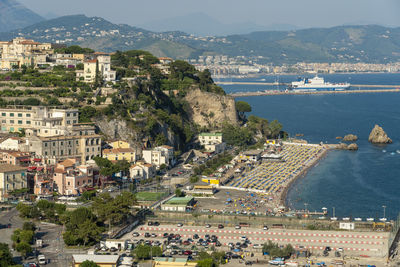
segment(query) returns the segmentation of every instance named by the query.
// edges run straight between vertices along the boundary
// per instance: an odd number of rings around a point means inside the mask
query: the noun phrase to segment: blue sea
[[[291,208],[303,209],[306,202],[309,210],[320,210],[325,206],[332,217],[333,207],[337,217],[383,218],[385,212],[386,217],[391,219],[396,218],[400,211],[400,93],[371,93],[369,94],[301,95],[257,96],[236,98],[248,102],[252,107],[252,114],[266,118],[271,121],[275,119],[282,123],[285,131],[289,132],[292,137],[298,133],[305,134],[302,138],[312,143],[338,143],[337,136],[343,136],[347,134],[356,134],[360,139],[356,142],[360,149],[356,152],[348,151],[332,151],[303,177],[296,182],[289,192],[287,202]],[[332,75],[321,75],[328,82],[349,82],[353,84],[375,84],[400,85],[400,74],[336,74]],[[389,145],[373,145],[368,142],[368,136],[375,124],[380,124],[394,143]],[[223,85],[226,92],[257,91],[269,89],[275,89],[274,86],[250,85]],[[297,76],[270,76],[258,78],[232,81],[249,81],[272,82],[278,79],[282,82],[289,82],[295,80]]]

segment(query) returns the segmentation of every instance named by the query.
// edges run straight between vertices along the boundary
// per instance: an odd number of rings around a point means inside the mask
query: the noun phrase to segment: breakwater
[[[272,90],[259,91],[251,92],[240,92],[228,94],[234,97],[258,96],[271,95],[303,95],[326,94],[349,94],[372,93],[387,93],[400,92],[400,88],[395,88],[397,89],[365,89],[355,90],[333,91],[294,91],[286,90],[288,91]],[[386,86],[389,87],[391,86]]]

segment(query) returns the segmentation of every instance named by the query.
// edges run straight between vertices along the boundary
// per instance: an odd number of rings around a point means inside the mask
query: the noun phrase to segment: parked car
[[[223,229],[224,227],[224,225],[220,224],[218,226],[219,229]]]
[[[177,227],[183,227],[183,223],[179,223],[178,222]]]
[[[133,232],[132,235],[133,237],[137,237],[141,235],[137,232]]]
[[[207,225],[204,227],[209,228],[212,226],[210,224],[205,224]]]
[[[236,229],[241,229],[241,226],[240,225],[236,225],[235,228]]]

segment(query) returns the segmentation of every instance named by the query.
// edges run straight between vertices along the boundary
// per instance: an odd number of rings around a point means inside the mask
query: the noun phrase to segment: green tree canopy
[[[13,259],[13,257],[9,248],[8,244],[2,243],[0,243],[0,267],[6,267],[14,264]]]
[[[247,112],[251,112],[252,110],[251,106],[246,102],[244,101],[237,101],[235,104],[236,110],[243,119],[244,117],[244,113]]]
[[[78,266],[83,267],[101,267],[94,262],[89,260],[88,260],[87,260],[83,262]]]
[[[61,48],[54,49],[56,53],[75,54],[90,54],[94,53],[94,50],[89,48],[83,48],[77,45],[72,45],[72,46]]]

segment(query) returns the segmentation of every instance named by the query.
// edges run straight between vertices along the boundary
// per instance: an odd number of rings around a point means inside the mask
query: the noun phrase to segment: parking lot
[[[148,241],[148,243],[157,242],[164,245],[171,245],[170,250],[176,250],[179,255],[179,250],[196,250],[207,249],[214,246],[226,251],[231,251],[241,254],[251,253],[260,254],[261,250],[263,244],[269,241],[283,245],[291,244],[295,248],[308,248],[313,255],[322,255],[323,250],[327,247],[331,248],[331,254],[339,250],[342,254],[350,256],[370,256],[383,257],[387,250],[388,238],[387,233],[381,232],[359,232],[325,231],[321,232],[306,230],[270,229],[261,229],[240,227],[240,229],[221,227],[217,225],[204,226],[168,225],[143,225],[134,230],[137,236],[133,236],[131,232],[123,238],[134,241],[139,240]]]
[[[235,190],[230,190],[222,189],[215,194],[213,198],[201,198],[197,199],[197,204],[196,206],[197,210],[205,212],[237,213],[244,214],[264,214],[262,215],[273,213],[273,208],[276,204],[272,196],[268,196],[264,194],[260,194],[243,191]]]

